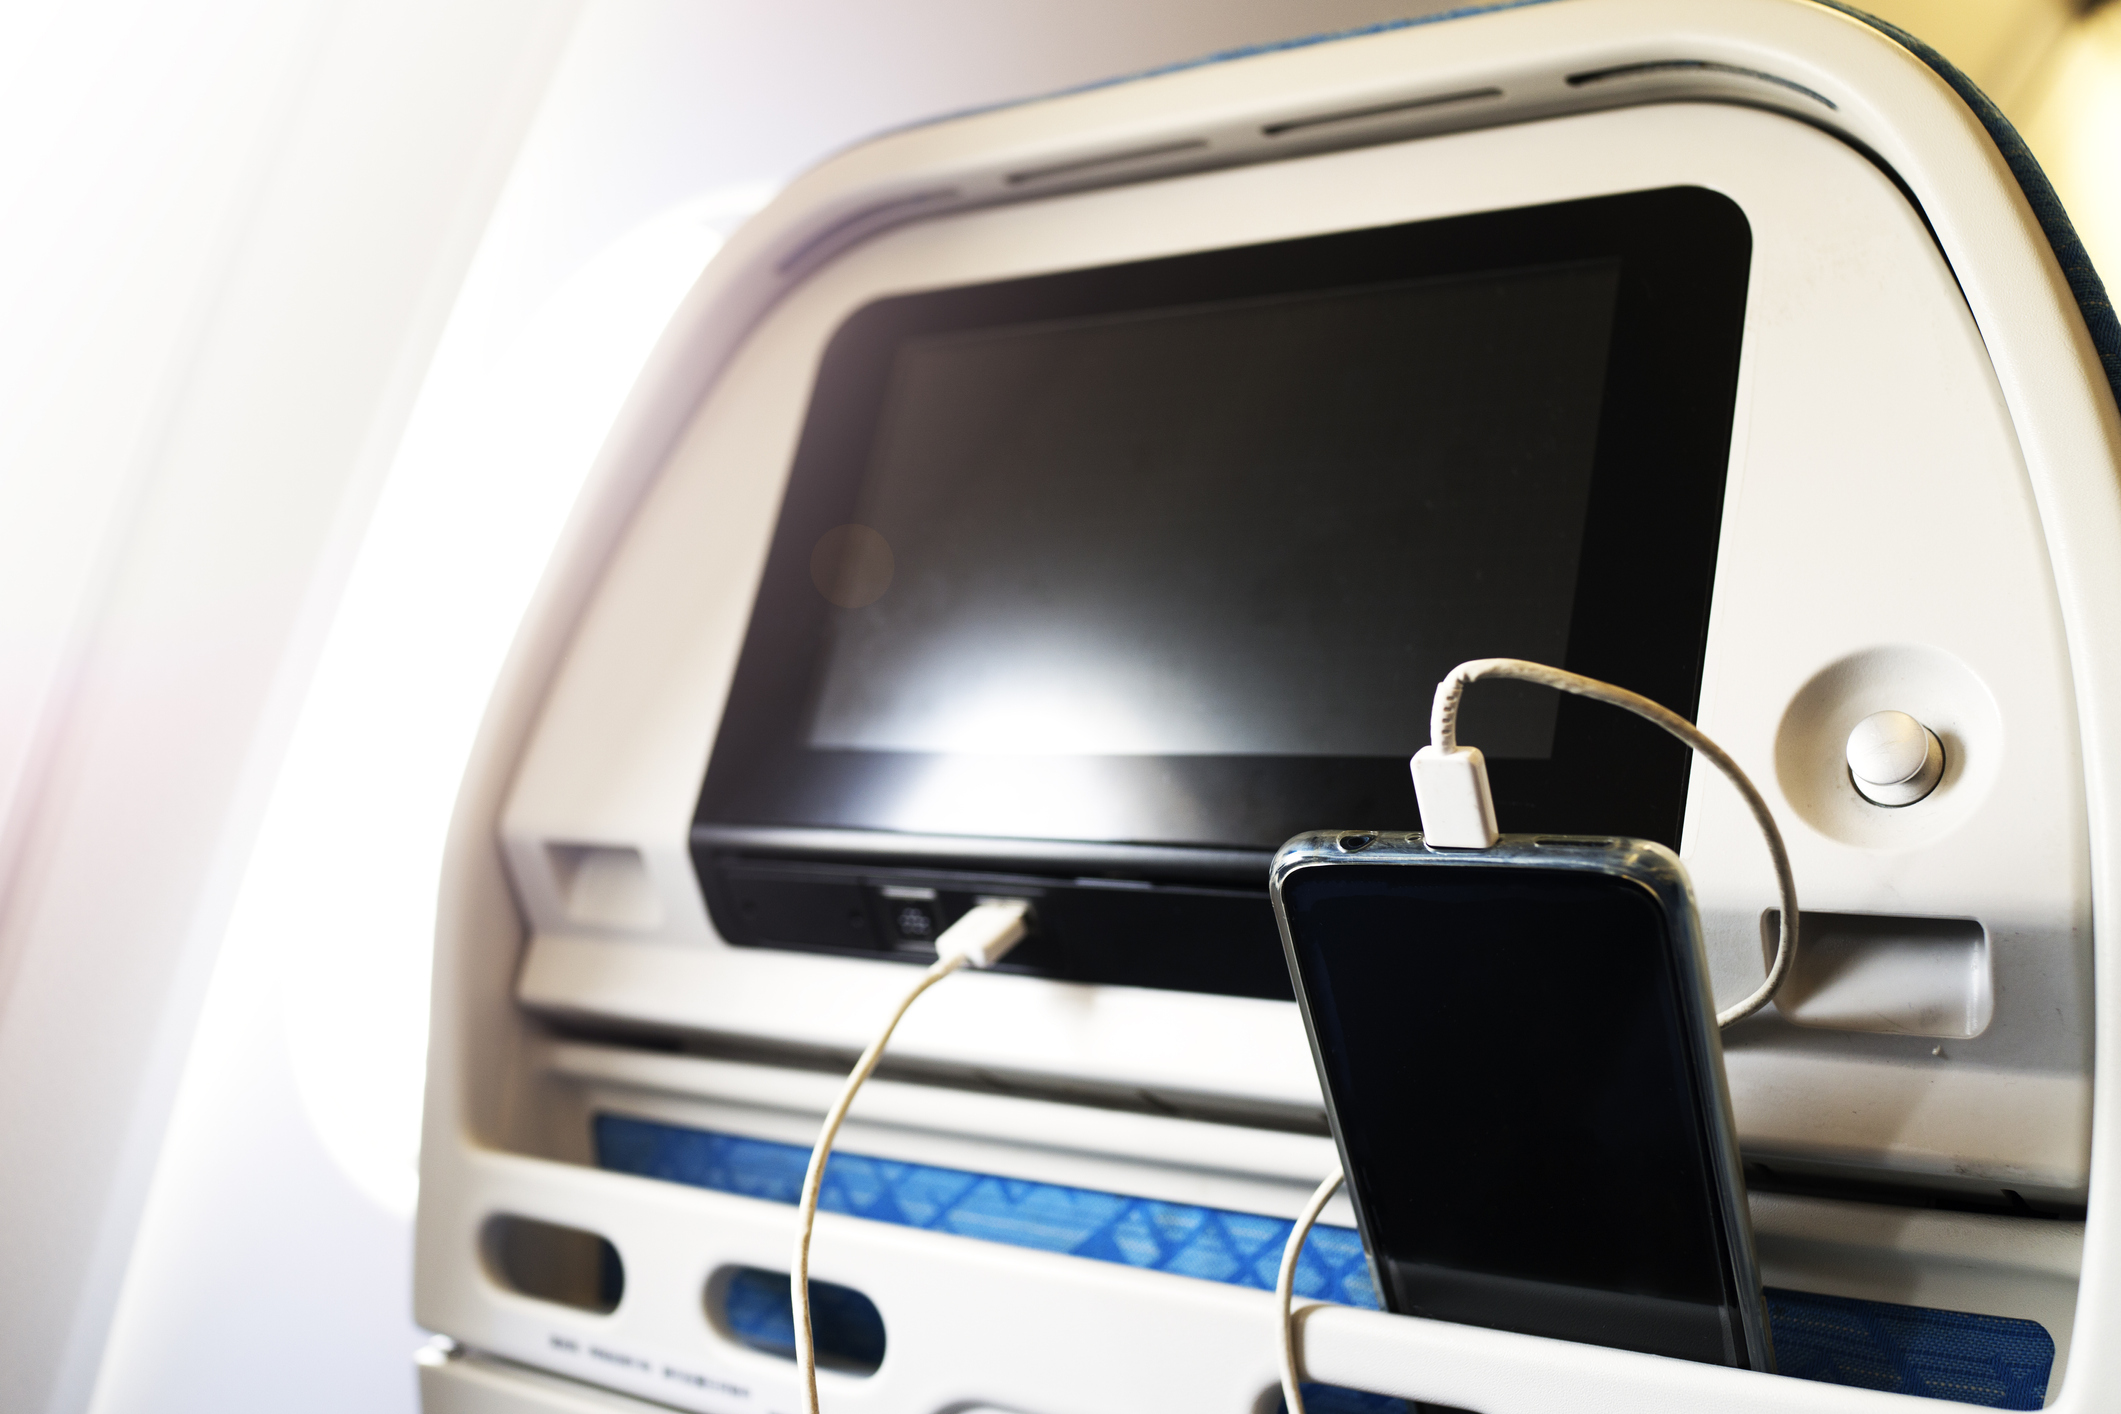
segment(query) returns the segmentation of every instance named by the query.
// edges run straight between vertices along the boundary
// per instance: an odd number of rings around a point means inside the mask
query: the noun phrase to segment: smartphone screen
[[[1286,939],[1366,1246],[1388,1310],[1739,1367],[1770,1368],[1713,1034],[1690,915],[1675,929],[1672,896],[1626,874],[1538,866],[1537,859],[1497,866],[1346,861],[1276,873]]]

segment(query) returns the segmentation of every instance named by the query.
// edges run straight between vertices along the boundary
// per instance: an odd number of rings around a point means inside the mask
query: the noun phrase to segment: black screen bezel
[[[697,834],[902,830],[892,805],[947,758],[934,753],[818,750],[805,741],[829,607],[810,580],[810,551],[827,529],[851,521],[884,406],[893,353],[908,338],[1006,325],[1594,261],[1618,261],[1620,279],[1566,669],[1624,684],[1691,717],[1698,697],[1730,444],[1752,240],[1743,212],[1728,198],[1702,188],[1678,187],[1356,231],[886,298],[864,306],[842,324],[825,350],[695,819]],[[1295,832],[1330,821],[1389,823],[1412,813],[1404,757],[1191,756],[1015,757],[1008,792],[980,822],[938,830],[957,836],[1270,850]],[[1559,706],[1551,759],[1493,761],[1495,803],[1513,829],[1631,835],[1677,846],[1689,765],[1687,748],[1629,715],[1566,697]],[[1123,809],[1123,823],[1092,840],[1039,815],[1037,796],[1081,781],[1088,771]],[[1426,702],[1408,704],[1410,752],[1425,736]]]

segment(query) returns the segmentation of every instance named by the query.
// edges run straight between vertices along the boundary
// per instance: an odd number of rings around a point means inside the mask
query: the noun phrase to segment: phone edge
[[[1626,878],[1651,890],[1681,935],[1673,949],[1684,973],[1682,990],[1695,1014],[1690,1019],[1696,1061],[1714,1088],[1715,1168],[1718,1194],[1741,1298],[1738,1314],[1747,1345],[1747,1363],[1739,1367],[1775,1374],[1776,1364],[1707,962],[1705,940],[1683,860],[1671,849],[1652,841],[1610,836],[1504,835],[1486,851],[1429,848],[1418,833],[1365,829],[1307,831],[1283,843],[1269,866],[1270,899],[1332,1134],[1345,1174],[1349,1160],[1282,901],[1282,883],[1301,869],[1355,863],[1414,863],[1402,851],[1419,849],[1418,863],[1431,867],[1464,867],[1535,858],[1548,867]],[[1353,1201],[1352,1179],[1347,1186],[1367,1264],[1381,1304],[1389,1299],[1363,1208]],[[1340,839],[1368,835],[1372,842],[1355,852],[1341,848]]]

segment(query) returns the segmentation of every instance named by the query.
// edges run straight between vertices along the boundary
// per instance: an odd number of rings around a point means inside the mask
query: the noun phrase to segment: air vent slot
[[[710,1324],[722,1335],[753,1350],[792,1361],[795,1357],[793,1313],[789,1275],[752,1267],[729,1267],[714,1273],[708,1284],[705,1303]],[[810,1283],[813,1335],[819,1367],[860,1376],[872,1375],[882,1364],[887,1340],[883,1320],[875,1303],[857,1289],[815,1280]]]
[[[605,1315],[617,1308],[625,1288],[624,1266],[615,1246],[605,1238],[587,1230],[509,1214],[491,1217],[482,1230],[481,1245],[487,1271],[498,1283],[520,1295]]]
[[[1474,89],[1298,118],[1263,126],[1261,131],[1264,136],[1273,138],[1326,126],[1394,116],[1461,104],[1496,100],[1504,97],[1504,90],[1496,87]]]
[[[1204,150],[1210,145],[1204,138],[1175,141],[1011,173],[1004,179],[1008,185],[1015,186],[1072,177],[1121,165],[1136,163],[1184,152]]]
[[[1839,107],[1830,99],[1809,87],[1767,72],[1714,61],[1673,59],[1632,64],[1569,75],[1565,81],[1572,87],[1581,87],[1614,80],[1649,77],[1680,72],[1707,72],[1763,82],[1801,95],[1835,111]]]

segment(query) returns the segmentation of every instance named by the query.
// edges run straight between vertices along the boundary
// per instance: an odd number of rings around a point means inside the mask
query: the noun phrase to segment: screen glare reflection
[[[1218,725],[1197,701],[1197,685],[1152,663],[1124,660],[1094,644],[1056,645],[1025,633],[987,633],[970,642],[930,644],[912,678],[924,687],[887,696],[843,677],[830,682],[814,744],[835,749],[892,750],[909,739],[958,754],[1028,756],[1159,754],[1171,750],[1214,750]],[[845,699],[873,698],[861,712]]]
[[[1619,281],[1618,261],[1598,260],[926,333],[897,344],[851,522],[825,532],[811,558],[811,579],[832,605],[807,744],[829,750],[1171,756],[1403,756],[1419,745],[1417,705],[1455,662],[1493,654],[1559,662],[1570,638]],[[1556,703],[1546,694],[1496,699],[1483,751],[1540,761],[1553,754]]]
[[[931,758],[908,790],[887,808],[888,828],[911,832],[1092,840],[1124,838],[1141,813],[1130,782],[1109,763],[1094,759],[1024,756],[940,756]]]

